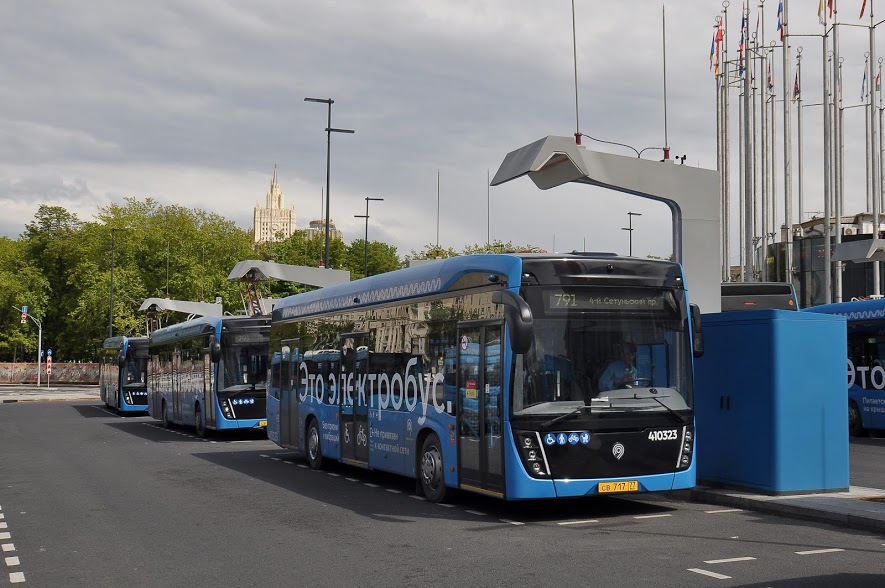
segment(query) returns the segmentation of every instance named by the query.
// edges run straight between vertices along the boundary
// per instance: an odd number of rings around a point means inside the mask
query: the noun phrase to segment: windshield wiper
[[[669,412],[679,423],[683,425],[688,424],[689,421],[670,407],[663,402],[656,396],[641,396],[634,394],[634,399],[652,399]]]
[[[583,413],[586,409],[590,408],[587,404],[576,409],[571,412],[560,415],[548,421],[541,424],[540,427],[545,430],[560,422],[569,418]]]

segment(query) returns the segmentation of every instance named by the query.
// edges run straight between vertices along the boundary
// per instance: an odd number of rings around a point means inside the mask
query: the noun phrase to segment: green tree
[[[397,255],[395,247],[376,241],[369,241],[367,245],[363,239],[355,239],[347,248],[345,254],[345,269],[350,270],[352,280],[365,277],[366,264],[368,266],[368,275],[375,275],[399,269],[402,265]]]

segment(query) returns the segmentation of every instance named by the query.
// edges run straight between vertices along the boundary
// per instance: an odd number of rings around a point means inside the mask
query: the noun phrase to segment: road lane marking
[[[708,576],[717,579],[729,579],[732,577],[725,575],[716,573],[711,571],[705,570],[698,568],[690,568],[687,570],[695,573]]]
[[[739,512],[743,512],[743,509],[733,508],[731,509],[727,509],[713,510],[705,511],[706,514],[715,514],[724,513]]]
[[[391,493],[398,494],[402,493],[402,491],[395,489],[388,488],[387,491]]]
[[[476,515],[477,516],[486,516],[486,513],[480,512],[481,511],[469,510],[465,510],[465,512]]]
[[[0,549],[5,552],[14,551],[15,551],[15,547],[13,543],[6,543],[8,544],[4,544],[0,545]]]
[[[0,529],[4,529],[8,527],[7,523],[5,522],[0,522]]]
[[[455,506],[454,504],[440,503],[434,503],[438,506],[449,508],[453,508]]]
[[[3,520],[5,518],[5,514],[1,513],[0,514],[0,520]]]
[[[422,496],[414,495],[409,495],[410,498],[422,501],[426,501],[426,497]]]
[[[702,563],[709,564],[716,564],[737,562],[746,561],[752,561],[757,559],[754,557],[734,557],[736,558],[731,558],[712,560],[706,560]]]
[[[358,482],[360,480],[356,478],[352,478],[348,477],[349,478],[344,478],[348,481],[354,482]]]
[[[846,550],[839,548],[831,548],[829,549],[823,549],[803,551],[798,551],[794,553],[801,555],[811,555],[841,552]]]
[[[507,519],[500,519],[500,521],[508,524],[520,526],[521,525],[525,525],[525,523],[511,520]]]
[[[581,520],[569,521],[559,522],[556,524],[563,526],[570,525],[574,525],[594,523],[600,522],[596,519],[591,519],[589,520]]]
[[[282,461],[281,458],[275,457],[271,457],[272,460],[277,461]]]
[[[337,473],[333,472],[327,472],[328,475],[334,477],[341,477],[341,475]]]
[[[19,557],[15,556],[11,556],[13,557],[6,557],[5,560],[6,565],[11,567],[14,566],[20,565]]]
[[[654,515],[647,515],[635,516],[632,518],[637,519],[644,519],[659,518],[670,517],[673,515],[671,514],[658,514]]]
[[[11,534],[8,532],[0,532],[0,539],[11,539]]]
[[[374,488],[379,488],[380,486],[376,484],[365,482],[364,481],[364,485]]]
[[[308,466],[304,464],[295,464],[300,468],[307,468]]]
[[[20,572],[14,572],[9,574],[10,583],[22,583],[26,581],[25,578],[24,573]]]

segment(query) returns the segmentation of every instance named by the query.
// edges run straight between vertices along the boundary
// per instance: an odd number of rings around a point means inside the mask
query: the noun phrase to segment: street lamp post
[[[364,256],[364,277],[368,277],[368,264],[367,257],[368,235],[369,204],[370,201],[383,201],[383,198],[369,197],[365,197],[366,203],[366,215],[354,215],[355,218],[364,218],[365,220]]]
[[[310,102],[326,103],[328,107],[328,121],[326,129],[327,135],[326,176],[326,194],[325,237],[324,260],[324,268],[329,268],[330,221],[330,211],[329,207],[330,201],[329,193],[330,183],[330,144],[332,132],[347,133],[353,134],[355,130],[334,128],[331,125],[331,107],[334,102],[332,98],[314,98],[306,97],[303,101]]]
[[[41,369],[42,347],[42,323],[29,313],[27,313],[21,308],[13,306],[13,308],[30,318],[38,327],[38,346],[37,357],[38,361],[37,374],[37,385],[39,388],[41,381]]]
[[[124,228],[111,228],[112,242],[112,255],[110,277],[109,306],[109,337],[113,337],[113,303],[114,281],[115,253],[115,232],[127,230]]]
[[[632,220],[633,216],[641,216],[641,213],[628,212],[628,222],[629,226],[621,229],[629,232],[629,256],[633,257],[632,256],[632,233],[634,229],[632,227]]]

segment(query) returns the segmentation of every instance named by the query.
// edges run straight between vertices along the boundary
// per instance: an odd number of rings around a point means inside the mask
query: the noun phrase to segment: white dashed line
[[[0,539],[11,539],[11,534],[8,532],[0,532]]]
[[[271,457],[272,460],[277,461],[282,461],[281,458],[275,457]]]
[[[380,486],[376,484],[366,482],[364,485],[374,488],[379,488]]]
[[[0,522],[0,529],[4,529],[8,527],[7,523],[5,522]]]
[[[671,514],[658,514],[654,515],[647,515],[635,516],[632,518],[637,519],[644,519],[661,518],[670,517],[673,515]]]
[[[730,579],[731,577],[726,575],[720,574],[714,572],[701,569],[697,568],[690,568],[687,570],[695,573],[708,576],[717,579]]]
[[[571,525],[578,525],[583,524],[598,523],[599,521],[595,519],[588,520],[582,520],[568,521],[558,522],[557,524],[562,526]]]
[[[0,549],[5,552],[15,551],[15,545],[11,543],[7,543],[9,544],[4,544],[0,545]]]
[[[752,561],[757,559],[753,557],[735,557],[737,558],[732,558],[712,560],[706,560],[702,563],[709,564],[716,564],[737,562],[746,561]]]
[[[391,493],[398,494],[402,493],[402,491],[395,489],[394,489],[389,488],[385,490]]]
[[[829,549],[823,549],[803,551],[798,551],[794,553],[801,555],[811,555],[841,552],[846,550],[839,548],[831,548]]]
[[[422,496],[414,495],[409,495],[410,498],[422,501],[426,501],[426,498]]]
[[[328,475],[334,477],[341,477],[341,475],[337,473],[333,472],[327,472]]]
[[[525,525],[525,523],[506,519],[500,519],[500,521],[509,524],[518,526]]]
[[[19,557],[15,556],[11,556],[13,557],[6,557],[5,560],[6,565],[10,567],[20,565]]]
[[[0,520],[3,520],[5,518],[5,514],[1,513],[0,514]]]
[[[740,509],[734,508],[732,509],[727,509],[713,510],[705,511],[706,514],[715,514],[724,513],[739,512],[743,512],[743,509]]]
[[[304,464],[295,464],[300,468],[307,468],[308,466]]]
[[[444,503],[434,503],[438,506],[449,508],[452,508],[456,505]]]
[[[347,477],[349,478],[345,478],[345,480],[353,482],[357,482],[360,481],[356,478],[351,478]]]
[[[10,583],[22,583],[26,581],[25,578],[24,573],[20,572],[15,572],[9,574]]]
[[[465,510],[465,512],[476,515],[477,516],[486,516],[486,513],[481,512],[479,511],[469,510]]]

